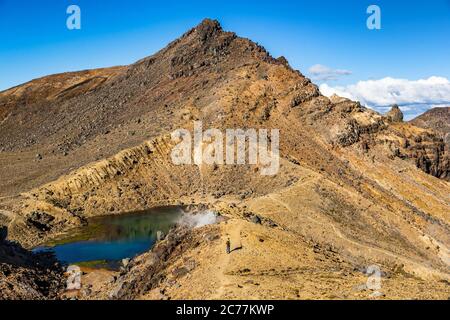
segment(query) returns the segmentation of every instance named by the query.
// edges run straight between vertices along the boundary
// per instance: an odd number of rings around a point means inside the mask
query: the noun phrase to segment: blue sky
[[[351,97],[363,100],[356,89],[350,87],[359,81],[378,80],[388,77],[411,81],[433,77],[450,79],[450,0],[408,1],[399,0],[287,1],[233,1],[158,1],[130,0],[126,1],[110,0],[32,0],[28,1],[0,0],[0,91],[43,75],[82,69],[128,64],[155,52],[207,17],[218,19],[226,30],[235,31],[238,35],[250,38],[266,47],[273,56],[285,55],[293,67],[314,78],[309,71],[312,66],[319,65],[326,68],[332,74],[337,70],[346,70],[349,74],[336,76],[334,80],[319,78],[315,81],[332,89],[348,92]],[[68,30],[66,26],[66,8],[74,3],[81,8],[81,30]],[[382,30],[369,30],[366,26],[367,15],[366,10],[370,4],[377,4],[381,10]],[[429,100],[435,104],[447,103],[447,85],[441,81],[442,88],[438,90],[438,98]],[[368,104],[375,104],[380,102],[367,100]],[[406,101],[405,106],[413,101]]]

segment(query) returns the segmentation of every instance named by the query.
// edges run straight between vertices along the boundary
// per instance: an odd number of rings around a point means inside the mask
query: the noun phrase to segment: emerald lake
[[[116,265],[121,260],[125,258],[131,258],[149,250],[156,241],[158,231],[162,231],[165,235],[174,226],[183,212],[180,207],[159,207],[140,212],[121,214],[122,215],[95,217],[89,220],[87,226],[74,230],[68,235],[57,239],[50,244],[36,248],[32,251],[37,252],[45,250],[53,251],[59,261],[69,264],[86,263],[91,263],[91,267],[102,266],[111,266]]]

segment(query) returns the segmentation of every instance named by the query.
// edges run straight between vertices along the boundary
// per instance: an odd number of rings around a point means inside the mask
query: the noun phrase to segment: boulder
[[[164,240],[165,236],[164,232],[162,231],[157,231],[156,235],[156,239],[158,242]]]
[[[122,259],[122,266],[125,268],[127,268],[128,264],[129,266],[130,260],[129,258],[124,258],[126,259]]]
[[[253,215],[250,220],[252,220],[250,221],[256,224],[260,224],[262,223],[261,218],[257,215]]]
[[[186,267],[182,266],[184,267],[179,267],[175,268],[172,272],[173,276],[176,278],[182,277],[189,273],[189,271]]]

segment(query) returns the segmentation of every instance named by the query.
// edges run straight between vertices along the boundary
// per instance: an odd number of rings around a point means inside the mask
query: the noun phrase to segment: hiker
[[[5,242],[8,234],[8,230],[6,226],[1,226],[0,229],[0,243],[4,242],[4,240]]]
[[[231,250],[231,245],[230,240],[228,237],[226,244],[226,250],[227,254],[230,254]]]

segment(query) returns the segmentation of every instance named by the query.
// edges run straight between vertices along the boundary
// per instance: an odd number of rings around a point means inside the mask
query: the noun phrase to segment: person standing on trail
[[[226,242],[226,250],[227,254],[230,254],[231,250],[231,245],[229,237]]]
[[[0,243],[4,242],[4,240],[5,242],[8,235],[8,230],[6,226],[0,226]]]

